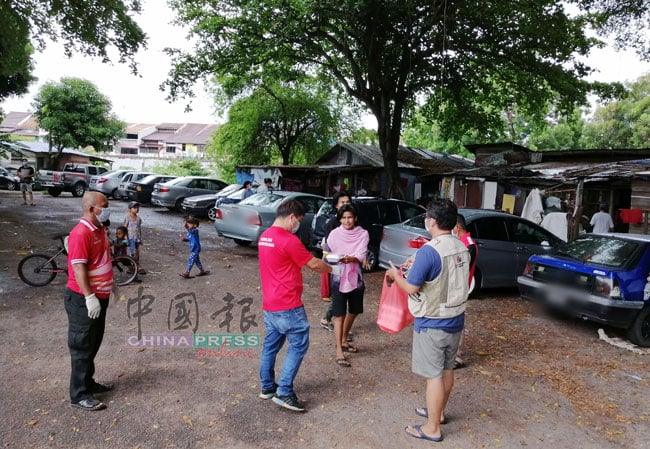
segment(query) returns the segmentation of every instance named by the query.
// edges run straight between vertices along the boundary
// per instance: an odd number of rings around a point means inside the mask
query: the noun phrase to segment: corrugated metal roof
[[[398,151],[398,168],[405,169],[421,169],[429,171],[444,172],[458,168],[469,167],[473,165],[473,161],[456,155],[453,156],[442,153],[435,153],[427,150],[399,145]],[[331,157],[332,153],[342,148],[346,149],[365,161],[370,166],[378,168],[384,167],[383,157],[380,148],[369,145],[344,142],[339,142],[318,160],[323,161]]]

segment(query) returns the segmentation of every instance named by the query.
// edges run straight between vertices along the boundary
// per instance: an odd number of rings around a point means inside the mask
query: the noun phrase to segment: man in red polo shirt
[[[71,367],[70,390],[71,406],[85,410],[95,411],[106,408],[105,404],[95,398],[93,394],[110,391],[113,386],[97,383],[93,378],[95,370],[94,360],[103,338],[108,301],[113,285],[113,273],[110,246],[104,229],[101,224],[109,219],[110,212],[106,197],[98,192],[87,192],[82,199],[83,216],[71,232],[68,239],[68,270],[69,276],[64,296],[65,309],[68,316],[68,345],[71,357]]]

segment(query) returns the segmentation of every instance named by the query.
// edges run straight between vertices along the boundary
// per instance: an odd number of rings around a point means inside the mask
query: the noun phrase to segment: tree
[[[299,83],[265,83],[253,91],[251,95],[237,100],[230,109],[228,121],[218,129],[208,150],[215,155],[225,173],[231,173],[236,165],[260,165],[280,162],[283,165],[312,162],[329,148],[336,137],[340,115],[337,108],[331,105],[330,96],[311,80],[304,80]]]
[[[470,127],[485,131],[501,122],[500,111],[515,106],[529,113],[543,109],[550,99],[558,100],[564,108],[586,101],[586,92],[593,86],[581,79],[591,71],[576,59],[575,55],[585,55],[596,41],[585,36],[585,17],[565,14],[563,3],[552,0],[536,0],[524,2],[498,2],[415,0],[407,2],[371,0],[343,0],[336,2],[305,0],[198,0],[191,2],[173,0],[179,22],[189,24],[197,43],[193,54],[170,49],[174,66],[164,86],[172,98],[189,94],[194,81],[217,74],[236,76],[244,83],[255,84],[260,74],[271,71],[290,78],[295,72],[315,71],[337,82],[347,94],[361,102],[377,118],[379,142],[387,175],[387,195],[402,195],[397,167],[397,152],[403,120],[419,99],[428,99],[428,113],[442,124],[445,132],[461,135]]]
[[[635,81],[627,84],[627,95],[620,100],[610,102],[601,107],[596,108],[593,117],[586,124],[581,145],[585,148],[648,148],[650,144],[650,74],[646,74]]]
[[[18,95],[26,92],[29,84],[35,79],[30,75],[33,69],[31,57],[34,48],[44,49],[46,38],[56,41],[60,39],[66,43],[65,50],[68,57],[75,51],[86,55],[99,57],[106,62],[110,61],[109,50],[113,47],[119,56],[119,63],[129,62],[132,70],[136,71],[135,55],[140,48],[145,46],[146,36],[130,15],[141,12],[140,0],[99,0],[91,2],[83,2],[76,0],[14,0],[0,2],[0,15],[2,22],[0,29],[0,101],[10,95]]]
[[[95,85],[89,81],[75,78],[62,78],[59,83],[49,82],[42,86],[34,101],[35,115],[41,128],[47,131],[50,150],[55,149],[58,157],[65,147],[74,148],[91,146],[97,151],[103,151],[110,150],[124,132],[126,126],[111,111],[111,104],[109,99],[99,92]]]
[[[574,0],[578,5],[590,14],[588,17],[593,28],[602,35],[613,37],[615,46],[619,48],[633,48],[644,60],[650,60],[650,35],[647,30],[650,22],[650,2],[646,0]]]

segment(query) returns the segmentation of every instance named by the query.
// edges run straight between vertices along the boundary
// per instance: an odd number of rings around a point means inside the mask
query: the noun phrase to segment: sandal
[[[341,347],[344,352],[353,353],[357,353],[360,351],[355,346],[349,345],[345,345]]]
[[[415,408],[415,414],[421,417],[428,418],[428,409],[425,407],[417,407],[419,408]],[[444,417],[440,420],[440,424],[444,424],[443,425],[448,423],[448,421],[446,417]]]
[[[350,362],[346,359],[344,358],[337,358],[335,361],[337,364],[338,365],[342,367],[351,367],[351,366]]]
[[[199,277],[197,276],[205,276],[209,274],[211,272],[208,270],[203,270],[205,271],[201,271],[195,276]]]

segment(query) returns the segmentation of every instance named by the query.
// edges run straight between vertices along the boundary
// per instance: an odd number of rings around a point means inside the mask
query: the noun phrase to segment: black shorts
[[[362,286],[350,292],[344,293],[339,292],[337,288],[331,290],[332,303],[331,301],[332,312],[332,316],[336,317],[340,317],[344,316],[348,313],[356,315],[363,313],[363,298],[365,290],[365,286]]]

